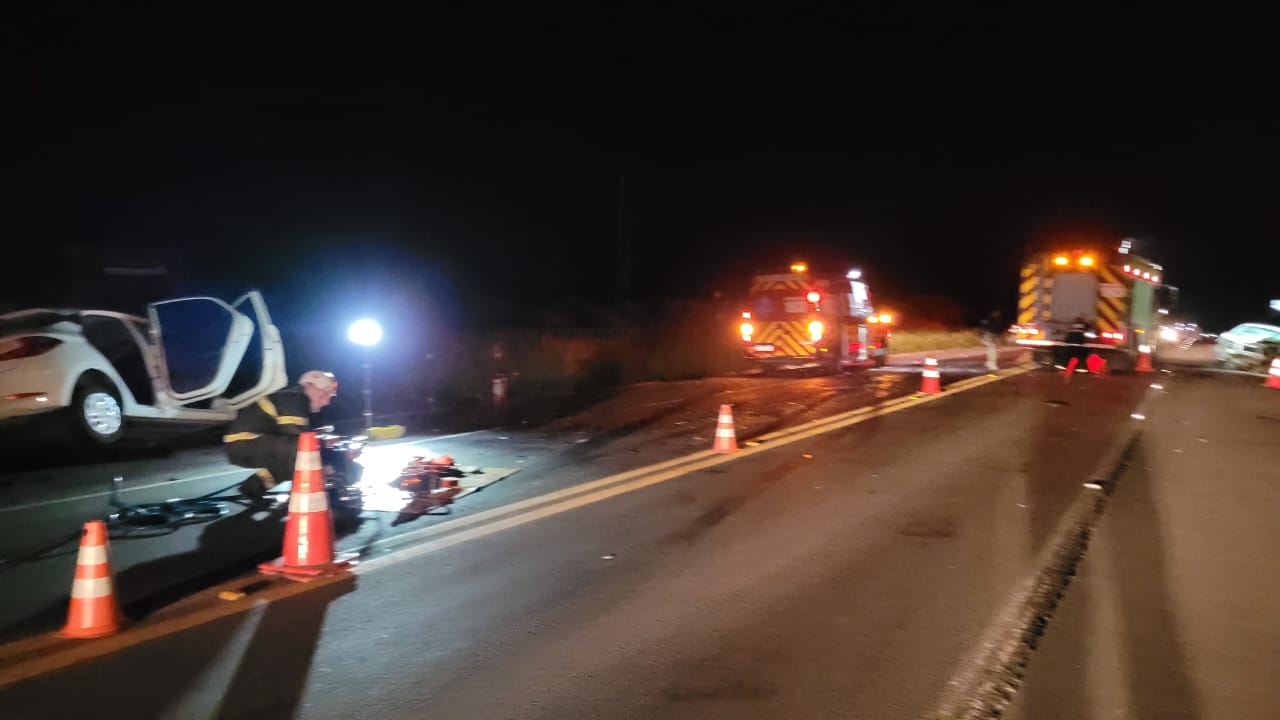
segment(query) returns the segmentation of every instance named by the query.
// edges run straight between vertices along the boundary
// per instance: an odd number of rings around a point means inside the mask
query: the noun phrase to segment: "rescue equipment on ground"
[[[402,509],[391,525],[396,526],[443,508],[447,510],[455,498],[463,490],[458,479],[466,474],[456,466],[453,456],[448,455],[433,457],[415,456],[389,486],[413,494],[406,506]]]

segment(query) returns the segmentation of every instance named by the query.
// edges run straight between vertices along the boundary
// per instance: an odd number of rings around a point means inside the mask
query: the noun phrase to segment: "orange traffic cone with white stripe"
[[[333,521],[325,488],[316,434],[308,431],[300,436],[286,524],[283,555],[274,561],[259,566],[261,573],[278,574],[295,580],[304,581],[344,571],[350,566],[349,558],[335,559]]]
[[[738,450],[731,405],[723,403],[720,407],[718,421],[713,446],[713,451],[719,453],[731,453]]]
[[[1280,357],[1273,359],[1269,369],[1269,373],[1265,383],[1265,387],[1276,389],[1280,389]]]
[[[108,544],[106,524],[101,521],[90,521],[84,525],[71,593],[67,622],[61,632],[64,637],[82,639],[102,637],[118,632],[123,627],[123,617],[115,598],[113,581],[108,559]]]
[[[940,384],[940,373],[938,367],[938,361],[934,358],[925,358],[920,393],[925,394],[936,394],[941,391]]]
[[[1138,372],[1155,372],[1151,360],[1151,348],[1147,345],[1139,345],[1139,356],[1135,370]]]

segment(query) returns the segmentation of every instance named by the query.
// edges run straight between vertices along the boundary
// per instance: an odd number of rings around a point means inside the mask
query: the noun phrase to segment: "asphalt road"
[[[451,453],[462,466],[485,471],[467,481],[490,483],[483,492],[458,501],[457,514],[472,512],[552,491],[603,475],[709,447],[720,403],[734,404],[739,437],[744,439],[844,410],[911,393],[919,388],[919,373],[908,358],[897,367],[831,377],[727,378],[633,386],[584,412],[534,429],[512,428],[430,438],[419,437],[378,444],[365,454],[366,492],[381,496],[357,522],[340,525],[344,548],[366,550],[395,536],[443,520],[429,517],[395,529],[389,525],[399,506],[384,487],[412,455]],[[0,473],[0,582],[15,590],[0,594],[0,641],[55,629],[63,622],[79,532],[83,521],[106,516],[112,477],[123,477],[121,500],[131,503],[155,502],[176,497],[194,497],[236,486],[248,473],[226,463],[219,447],[193,447],[168,453],[124,451],[105,461],[87,462],[62,454],[24,455],[17,470]],[[153,529],[121,529],[112,533],[112,560],[121,601],[130,615],[141,616],[188,593],[254,567],[257,562],[278,555],[284,512],[245,514],[242,506],[229,502],[227,519],[162,533]],[[943,367],[945,382],[981,373],[980,365],[962,360]]]
[[[1265,720],[1280,716],[1280,687],[1273,681],[1280,669],[1280,625],[1276,621],[1280,558],[1274,550],[1280,542],[1280,390],[1263,388],[1261,378],[1222,373],[1177,372],[1164,380],[1168,392],[1161,397],[1134,456],[1122,476],[1074,580],[1026,669],[1024,683],[1005,716],[1013,720],[1054,720],[1072,718],[1221,718]]]
[[[1148,383],[1146,376],[1063,377],[1044,371],[1018,375],[923,404],[910,400],[844,428],[771,440],[732,460],[692,465],[540,506],[538,513],[458,515],[394,553],[373,553],[352,579],[168,636],[0,690],[0,715],[18,717],[92,711],[104,717],[510,718],[623,717],[917,717],[927,710],[1035,557]],[[622,468],[634,449],[634,466],[664,460],[699,436],[674,431],[684,410],[648,419],[644,426],[671,432],[633,447],[635,432],[576,444],[569,426],[557,430],[567,447],[544,458],[548,464],[474,495],[494,513],[517,498],[498,491],[520,488],[534,498]],[[837,380],[892,395],[893,372]],[[813,407],[853,400],[838,392]],[[687,408],[702,424],[712,414]]]

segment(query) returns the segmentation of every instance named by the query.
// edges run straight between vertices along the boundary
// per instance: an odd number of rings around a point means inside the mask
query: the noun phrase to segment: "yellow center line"
[[[363,562],[354,569],[361,574],[427,555],[472,540],[484,537],[719,465],[741,459],[883,416],[1030,371],[1032,367],[1018,367],[999,373],[972,378],[953,384],[948,392],[931,395],[915,395],[891,400],[876,406],[843,413],[809,425],[763,436],[759,440],[765,444],[745,448],[734,454],[718,454],[707,451],[599,480],[580,487],[576,492],[561,491],[556,499],[544,502],[537,497],[518,504],[528,511],[516,516],[499,508],[472,516],[463,530],[454,521],[425,529],[412,537],[417,540],[427,536],[445,536],[395,553]],[[406,536],[387,539],[396,542]]]

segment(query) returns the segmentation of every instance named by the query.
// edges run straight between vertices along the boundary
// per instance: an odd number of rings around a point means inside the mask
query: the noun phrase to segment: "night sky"
[[[974,314],[1013,307],[1021,251],[1031,243],[1114,243],[1128,236],[1182,288],[1185,313],[1213,329],[1265,315],[1267,299],[1280,297],[1280,126],[1274,15],[977,14],[961,3],[887,14],[788,5],[788,12],[744,11],[748,5],[620,4],[589,11],[391,11],[360,6],[269,15],[252,4],[227,3],[151,11],[83,8],[10,18],[6,41],[8,232],[2,305],[58,301],[67,247],[154,249],[179,260],[184,292],[229,292],[260,286],[287,313],[322,304],[383,313],[414,304],[452,325],[493,322],[527,307],[569,300],[603,304],[618,298],[619,212],[630,256],[628,299],[732,297],[755,268],[783,266],[796,256],[864,267],[882,298],[937,296]]]

